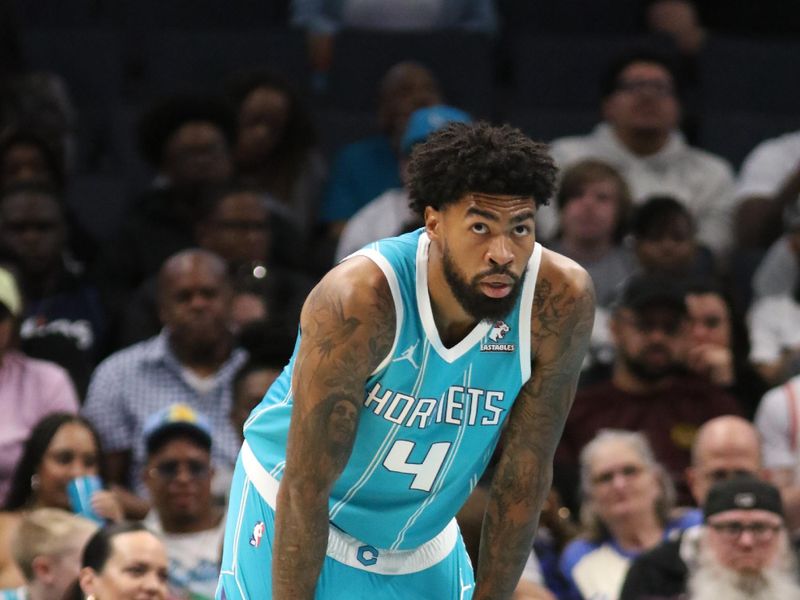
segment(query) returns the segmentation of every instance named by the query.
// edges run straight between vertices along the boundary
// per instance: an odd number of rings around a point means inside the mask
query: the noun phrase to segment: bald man
[[[100,364],[93,375],[83,413],[97,427],[108,455],[109,475],[112,482],[128,486],[145,495],[140,471],[146,459],[143,426],[150,415],[171,404],[183,403],[208,416],[215,434],[212,458],[217,472],[221,473],[213,485],[214,491],[222,494],[240,446],[240,436],[233,428],[228,417],[232,406],[232,378],[246,359],[246,352],[235,347],[230,327],[232,293],[224,260],[206,250],[190,249],[171,256],[161,267],[158,278],[158,308],[163,327],[159,335],[116,352]]]
[[[738,416],[726,415],[709,420],[699,429],[692,448],[691,466],[686,469],[685,476],[692,495],[698,505],[702,505],[710,488],[719,481],[739,475],[750,475],[756,477],[763,476],[760,437],[755,427],[748,421]]]
[[[726,415],[709,420],[699,429],[692,446],[691,465],[686,470],[685,476],[692,495],[698,505],[703,506],[710,489],[718,482],[741,476],[763,477],[760,437],[752,423],[738,416]],[[682,558],[696,554],[696,543],[703,520],[702,510],[698,508],[687,511],[680,519],[680,527],[684,529],[679,540],[667,540],[637,558],[630,567],[620,595],[619,600],[638,600],[661,597],[664,590],[674,588],[686,578],[687,568]],[[672,597],[671,594],[664,593],[663,598]]]

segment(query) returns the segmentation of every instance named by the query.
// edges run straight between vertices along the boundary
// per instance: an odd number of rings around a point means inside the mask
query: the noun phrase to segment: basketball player
[[[555,167],[545,148],[509,126],[454,123],[433,134],[413,151],[409,167],[409,186],[413,207],[425,221],[422,230],[373,243],[333,268],[310,294],[301,315],[301,331],[293,358],[244,425],[245,439],[233,481],[218,598],[437,600],[510,598],[526,560],[542,504],[551,485],[553,453],[571,404],[593,321],[593,291],[587,274],[572,261],[543,249],[534,239],[535,209],[552,195]],[[502,448],[485,517],[476,579],[453,518],[484,470],[502,433]]]

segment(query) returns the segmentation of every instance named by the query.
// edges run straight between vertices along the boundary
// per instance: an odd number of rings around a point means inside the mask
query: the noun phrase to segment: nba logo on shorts
[[[258,521],[254,527],[249,542],[250,545],[255,548],[258,548],[261,542],[263,536],[265,532],[265,527],[264,522]]]

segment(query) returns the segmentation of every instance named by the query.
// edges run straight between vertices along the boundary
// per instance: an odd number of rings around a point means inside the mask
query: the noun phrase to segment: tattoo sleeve
[[[584,276],[576,283],[558,283],[543,277],[538,281],[532,317],[532,334],[534,363],[531,376],[518,395],[504,431],[502,453],[493,479],[482,530],[474,600],[505,599],[511,598],[531,549],[540,511],[551,485],[553,456],[575,393],[578,377],[588,344],[594,317],[594,293],[588,277]]]
[[[364,384],[369,375],[390,351],[395,333],[394,307],[389,287],[382,275],[367,284],[335,276],[335,270],[317,286],[308,298],[301,317],[301,343],[295,366],[292,383],[294,402],[288,441],[285,470],[278,493],[273,563],[273,599],[312,599],[328,542],[328,501],[330,490],[348,461],[355,437],[364,396]]]

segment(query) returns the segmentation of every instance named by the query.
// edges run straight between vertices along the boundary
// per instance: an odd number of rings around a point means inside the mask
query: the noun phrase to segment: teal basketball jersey
[[[331,524],[377,549],[405,550],[418,547],[444,530],[480,478],[496,446],[503,424],[522,385],[529,379],[531,368],[530,317],[542,248],[537,242],[522,282],[522,290],[512,311],[499,321],[481,322],[456,345],[447,349],[441,342],[434,320],[428,289],[427,272],[429,239],[423,229],[373,243],[352,256],[366,256],[379,266],[389,282],[396,313],[396,333],[392,349],[366,382],[362,409],[350,460],[331,491],[329,509]],[[244,425],[245,440],[261,465],[275,480],[280,480],[285,464],[285,451],[292,406],[291,380],[299,339],[292,359]]]

